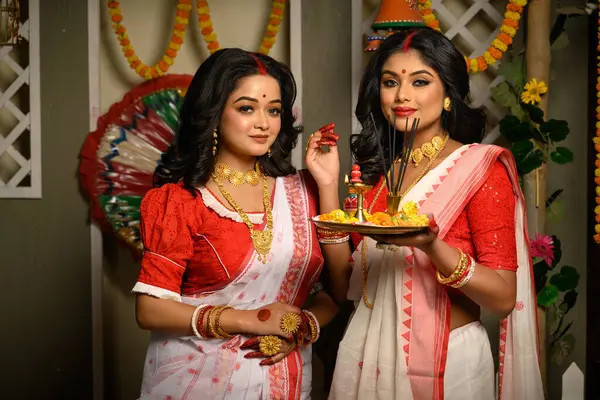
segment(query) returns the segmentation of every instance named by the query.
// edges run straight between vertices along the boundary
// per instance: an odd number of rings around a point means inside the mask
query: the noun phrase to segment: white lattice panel
[[[441,30],[465,56],[476,57],[481,55],[487,50],[498,33],[503,19],[503,10],[509,0],[432,0],[433,11],[440,22]],[[496,74],[497,65],[485,71],[471,75],[471,105],[483,107],[488,117],[488,130],[485,142],[494,142],[499,136],[498,122],[503,118],[506,112],[492,100],[490,89],[500,83],[503,79]],[[360,29],[365,36],[371,33],[371,24],[376,15],[381,0],[362,0],[362,9],[359,9],[359,5],[353,6],[353,13],[361,12],[363,17],[360,28],[353,23],[354,29]],[[356,83],[360,80],[360,74],[354,74]],[[362,68],[366,65],[363,60]]]
[[[22,24],[19,32],[22,38],[21,43],[14,47],[0,47],[0,198],[41,198],[41,142],[40,105],[39,0],[21,0],[21,13],[28,12],[27,20]]]
[[[472,58],[482,55],[490,46],[493,40],[499,32],[504,15],[488,0],[432,0],[433,8],[443,32],[464,55]],[[496,75],[496,68],[492,67],[485,71],[471,75],[471,95],[472,105],[485,108],[488,119],[488,133],[485,141],[489,143],[495,141],[499,136],[498,121],[504,117],[505,111],[492,100],[490,89],[501,82],[502,78]],[[498,2],[499,3],[507,3],[509,0]],[[500,4],[503,8],[506,4]]]

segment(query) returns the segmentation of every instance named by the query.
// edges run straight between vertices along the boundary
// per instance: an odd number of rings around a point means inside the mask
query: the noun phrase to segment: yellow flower
[[[414,201],[409,201],[405,203],[404,203],[402,207],[402,212],[407,216],[417,215],[418,214],[418,210],[417,205]]]
[[[478,72],[478,63],[476,59],[470,59],[470,70],[473,72]]]
[[[546,85],[543,81],[538,82],[534,77],[525,85],[525,89],[521,96],[522,101],[526,104],[533,104],[541,102],[541,95],[547,92],[548,89]]]
[[[488,51],[485,51],[483,55],[484,59],[488,65],[492,65],[496,63],[497,60],[493,57],[491,55]]]
[[[516,34],[516,29],[512,27],[506,25],[502,25],[500,29],[501,32],[505,33],[511,37],[514,37]]]

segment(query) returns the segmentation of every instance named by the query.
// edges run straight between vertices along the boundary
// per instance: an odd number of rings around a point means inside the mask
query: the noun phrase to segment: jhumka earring
[[[451,107],[452,105],[450,97],[446,97],[444,100],[443,106],[444,110],[448,112],[451,111]]]
[[[217,152],[218,138],[216,130],[216,128],[213,132],[213,147],[212,152],[214,157],[215,156]]]
[[[269,147],[267,154],[268,158],[271,158],[272,152],[271,154],[271,150]]]

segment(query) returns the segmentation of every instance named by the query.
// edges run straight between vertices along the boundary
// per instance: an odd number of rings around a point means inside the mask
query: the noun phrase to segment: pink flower
[[[547,235],[540,235],[538,232],[534,240],[530,239],[531,256],[538,257],[543,259],[548,266],[552,266],[554,259],[554,249],[553,240],[551,236]]]

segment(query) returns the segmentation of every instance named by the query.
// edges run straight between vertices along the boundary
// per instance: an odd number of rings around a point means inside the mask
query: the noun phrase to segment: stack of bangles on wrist
[[[191,321],[192,330],[199,339],[207,339],[211,338],[222,339],[227,339],[233,337],[229,333],[225,332],[220,323],[220,318],[223,311],[232,307],[227,306],[222,306],[200,305],[194,310]],[[303,310],[300,315],[291,312],[284,315],[280,323],[282,330],[286,333],[293,335],[295,342],[298,346],[312,344],[319,338],[320,332],[320,328],[316,318],[309,310]],[[276,354],[280,351],[282,343],[280,337],[269,335],[261,337],[259,345],[263,354],[268,356]],[[301,329],[302,325],[308,329]]]
[[[458,264],[456,268],[452,274],[448,277],[444,277],[438,270],[436,274],[438,282],[444,285],[446,285],[457,289],[462,287],[468,283],[472,277],[475,270],[475,261],[470,255],[466,254],[459,249],[457,249],[460,256]]]
[[[319,243],[324,244],[340,244],[349,241],[350,237],[349,233],[334,231],[329,229],[321,228],[317,228],[317,235]]]
[[[232,307],[227,306],[222,306],[200,305],[195,310],[192,316],[191,324],[194,334],[201,339],[206,339],[210,338],[223,339],[231,338],[233,336],[224,331],[220,323],[220,319],[222,312]]]

